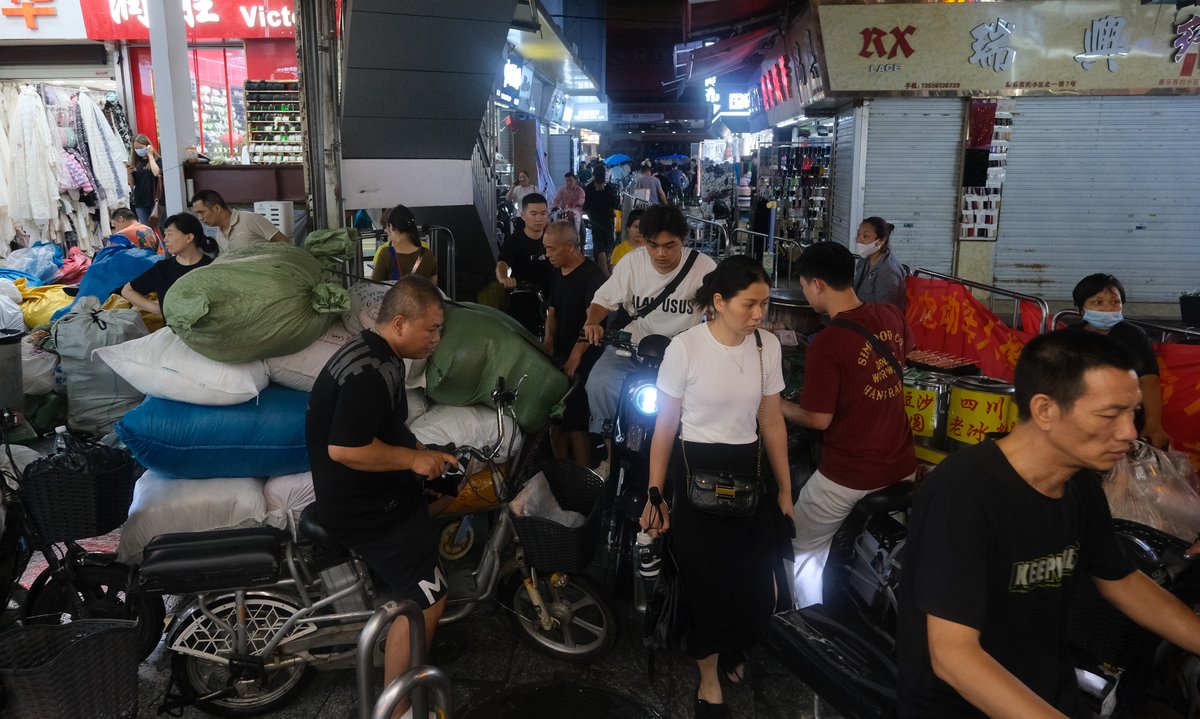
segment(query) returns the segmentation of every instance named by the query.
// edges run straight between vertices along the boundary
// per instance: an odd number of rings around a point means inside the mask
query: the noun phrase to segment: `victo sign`
[[[182,4],[186,35],[189,41],[231,38],[294,38],[295,16],[292,3],[287,0],[178,0]],[[147,0],[80,0],[88,37],[94,40],[148,40],[151,20]]]

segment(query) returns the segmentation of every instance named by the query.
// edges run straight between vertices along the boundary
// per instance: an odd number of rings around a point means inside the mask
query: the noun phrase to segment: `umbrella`
[[[605,159],[605,164],[610,166],[620,164],[626,162],[632,162],[632,158],[625,154],[614,154]]]
[[[662,156],[655,159],[656,162],[675,161],[681,160],[685,160],[689,159],[688,156],[680,154],[672,154],[670,155]]]

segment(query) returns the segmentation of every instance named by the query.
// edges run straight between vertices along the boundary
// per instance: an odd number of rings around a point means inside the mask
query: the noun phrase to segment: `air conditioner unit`
[[[265,217],[281,232],[289,238],[293,238],[294,226],[294,203],[290,201],[265,201],[254,203],[254,212]]]

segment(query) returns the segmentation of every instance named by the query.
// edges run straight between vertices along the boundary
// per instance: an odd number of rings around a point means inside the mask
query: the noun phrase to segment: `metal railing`
[[[647,209],[655,204],[634,196],[626,191],[621,191],[620,195],[622,218],[622,230],[626,226],[628,217],[631,211],[635,209]]]
[[[1021,301],[1027,301],[1036,304],[1041,314],[1040,326],[1035,330],[1038,334],[1045,332],[1050,325],[1051,315],[1048,303],[1042,298],[1032,295],[972,281],[922,268],[915,268],[910,275],[915,277],[923,275],[933,279],[938,279],[956,283],[988,293],[987,307],[995,313],[994,299],[998,297],[1009,298],[1013,305],[1010,327],[1015,328],[1020,324],[1021,312]],[[1034,328],[1021,328],[1027,332],[1033,332]]]
[[[452,719],[453,709],[453,702],[451,686],[449,678],[442,670],[432,666],[423,665],[414,667],[398,677],[386,687],[375,706],[370,719],[391,719],[396,708],[405,696],[419,688],[428,688],[434,697],[435,703],[439,708],[438,719]],[[426,716],[426,714],[418,714],[415,707],[411,716]]]
[[[456,246],[452,231],[448,227],[437,225],[422,225],[419,230],[422,239],[437,259],[438,265],[438,285],[451,299],[456,299],[457,277]],[[378,249],[387,242],[386,232],[382,230],[359,230],[349,274],[346,279],[347,286],[357,279],[366,279],[365,267],[369,257],[372,261]]]
[[[389,718],[400,701],[412,693],[412,716],[425,718],[428,714],[425,693],[413,690],[427,684],[442,712],[443,719],[451,719],[452,701],[449,679],[439,669],[425,665],[426,644],[424,615],[416,603],[410,600],[400,602],[390,601],[382,606],[367,623],[360,634],[356,652],[356,679],[359,697],[358,712],[359,719]],[[377,702],[373,686],[374,656],[380,637],[399,616],[406,617],[409,627],[410,669],[388,685]]]
[[[457,261],[455,240],[452,232],[448,227],[437,225],[425,225],[421,227],[422,234],[427,238],[430,249],[438,261],[438,283],[442,290],[452,299],[457,299]]]
[[[785,287],[790,287],[793,275],[794,262],[807,245],[794,239],[776,236],[774,240],[774,259],[771,270],[772,284],[776,287],[781,286],[781,277]],[[733,230],[729,254],[765,254],[769,246],[769,235],[742,228]],[[786,263],[786,271],[780,272]]]
[[[722,223],[693,216],[684,215],[691,232],[689,240],[693,248],[708,255],[718,262],[730,254],[730,241],[727,227]]]
[[[1152,340],[1161,343],[1177,342],[1177,337],[1189,340],[1200,340],[1200,328],[1190,327],[1181,327],[1151,320],[1143,320],[1126,317],[1124,320],[1145,330]],[[1082,321],[1082,316],[1077,310],[1067,309],[1055,313],[1050,324],[1050,329],[1056,329],[1065,319],[1074,319]]]

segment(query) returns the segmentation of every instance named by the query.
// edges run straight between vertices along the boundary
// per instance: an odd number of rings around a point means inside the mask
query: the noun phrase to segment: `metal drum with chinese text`
[[[951,390],[949,408],[947,416],[946,449],[950,451],[982,442],[988,434],[1010,431],[1016,422],[1017,414],[1013,384],[983,376],[957,377]]]
[[[904,373],[904,402],[915,444],[938,450],[946,450],[946,435],[947,415],[951,392],[955,378],[945,374],[909,369]]]

